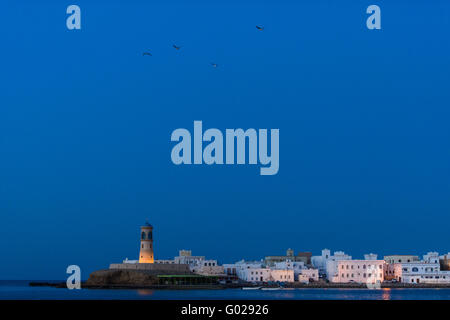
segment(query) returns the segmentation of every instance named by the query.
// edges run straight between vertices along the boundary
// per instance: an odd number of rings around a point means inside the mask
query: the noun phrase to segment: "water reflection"
[[[154,290],[144,289],[141,289],[137,290],[138,295],[143,296],[150,296],[154,295]]]
[[[389,288],[383,288],[382,299],[383,300],[391,300],[391,289]]]

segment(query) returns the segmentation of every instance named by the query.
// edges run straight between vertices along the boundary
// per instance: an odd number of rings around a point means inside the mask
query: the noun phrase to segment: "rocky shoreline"
[[[277,285],[256,285],[249,283],[243,282],[223,284],[219,283],[206,283],[190,284],[170,283],[162,284],[158,277],[160,275],[150,272],[134,270],[100,270],[92,273],[87,281],[81,283],[81,288],[92,289],[141,289],[164,290],[190,290],[194,289],[199,290],[216,290],[249,287],[277,287]],[[285,283],[284,288],[291,288],[340,289],[367,289],[367,285],[356,283],[330,283],[323,281],[319,281],[306,284],[300,283]],[[450,289],[450,284],[411,284],[386,282],[381,284],[381,289],[402,289],[407,288],[424,289],[445,288]],[[48,282],[30,282],[29,285],[34,287],[43,286],[59,288],[67,288],[65,282],[54,283]],[[186,277],[195,275],[175,275],[173,276]]]

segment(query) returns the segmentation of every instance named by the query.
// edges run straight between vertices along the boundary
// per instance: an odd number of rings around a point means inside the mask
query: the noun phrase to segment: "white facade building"
[[[386,266],[386,272],[389,276],[389,280],[393,280],[404,283],[417,284],[423,283],[430,284],[450,284],[450,271],[441,270],[440,257],[437,252],[430,252],[423,256],[423,260],[404,263],[391,263]]]
[[[317,281],[319,280],[319,273],[318,269],[306,268],[304,270],[303,268],[298,276],[297,281],[304,283],[307,283]]]
[[[308,283],[312,281],[319,281],[319,273],[318,269],[307,268],[303,262],[299,261],[293,261],[287,260],[287,261],[275,263],[275,269],[288,269],[294,271],[294,280],[299,281],[303,283]]]
[[[311,258],[311,262],[313,266],[313,267],[318,269],[320,274],[326,274],[326,264],[328,259],[330,259],[331,255],[331,253],[329,249],[323,249],[320,256],[312,256]]]
[[[375,260],[371,259],[369,260],[343,260],[337,261],[337,273],[330,280],[331,282],[340,283],[380,283],[384,281],[384,270],[385,260]]]
[[[320,256],[313,256],[311,259],[312,266],[318,270],[320,275],[324,275],[329,280],[333,278],[337,273],[337,262],[341,260],[350,260],[353,258],[349,255],[348,255],[341,251],[336,251],[332,256],[329,249],[323,249]]]
[[[290,266],[292,267],[290,269],[286,268],[280,268],[274,267],[272,268],[266,267],[262,261],[255,261],[249,262],[242,260],[234,264],[224,264],[223,266],[226,274],[231,275],[236,275],[240,279],[244,281],[256,283],[265,282],[291,282],[295,281],[294,271],[293,266],[294,268],[293,262]],[[280,265],[278,266],[282,267],[285,265]]]
[[[347,260],[346,261],[352,260],[352,257],[346,254],[342,251],[336,251],[338,252],[334,252],[333,256],[329,257],[326,261],[326,266],[325,270],[326,278],[330,281],[332,281],[334,277],[338,275],[338,265],[339,261]]]
[[[439,253],[437,252],[429,252],[423,256],[423,261],[427,263],[439,263]]]
[[[423,262],[409,263],[399,264],[395,264],[395,272],[394,274],[397,281],[404,283],[425,283],[434,284],[439,283],[446,284],[450,283],[450,271],[441,271],[439,263],[430,263],[421,261]]]
[[[175,256],[173,260],[155,260],[154,263],[159,264],[188,264],[191,272],[202,275],[224,275],[224,270],[223,266],[219,266],[217,260],[208,260],[203,256],[192,256],[191,250],[179,250],[179,256]]]

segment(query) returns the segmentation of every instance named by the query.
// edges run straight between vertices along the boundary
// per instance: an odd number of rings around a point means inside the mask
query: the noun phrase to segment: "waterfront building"
[[[263,262],[261,261],[248,261],[242,260],[232,264],[223,264],[225,274],[230,275],[234,275],[238,276],[239,272],[243,269],[258,268],[263,268]]]
[[[271,282],[294,282],[294,271],[287,269],[279,269],[264,267],[260,268],[243,268],[237,270],[237,274],[238,278],[244,281],[256,283]]]
[[[294,276],[294,270],[290,269],[281,269],[271,268],[270,271],[270,281],[281,282],[293,282],[295,281]]]
[[[344,260],[348,261],[352,260],[352,256],[346,254],[342,251],[337,251],[325,261],[325,272],[326,278],[330,281],[332,281],[334,277],[338,275],[338,262]]]
[[[401,263],[395,264],[392,268],[396,280],[403,283],[413,283],[417,284],[421,283],[430,284],[450,284],[450,270],[441,270],[441,266],[439,254],[436,252],[430,252],[423,256],[423,260],[421,261],[409,263]]]
[[[423,261],[429,263],[439,263],[440,257],[438,252],[429,252],[423,256]]]
[[[295,277],[294,268],[298,270],[305,265],[303,262],[294,262],[290,261],[278,262],[274,266],[270,267],[261,261],[248,261],[242,260],[232,264],[223,264],[225,274],[232,276],[236,276],[241,280],[248,282],[258,283],[271,282],[295,282]]]
[[[419,256],[415,255],[388,255],[383,258],[387,264],[402,263],[409,263],[413,262],[420,261],[420,260]]]
[[[384,268],[385,260],[378,260],[370,259],[368,260],[342,260],[336,261],[337,267],[337,273],[333,277],[329,278],[330,281],[336,283],[380,283],[384,281]]]
[[[337,266],[336,262],[340,260],[350,260],[353,258],[349,255],[348,255],[341,251],[337,251],[332,255],[330,249],[323,249],[320,256],[312,256],[311,261],[312,267],[318,269],[319,275],[325,277],[329,279],[336,274],[337,270]]]
[[[175,257],[171,260],[155,260],[155,264],[184,264],[188,265],[191,272],[197,274],[210,276],[217,275],[224,275],[224,268],[218,264],[217,260],[206,259],[205,256],[192,256],[192,250],[180,250],[179,255]]]
[[[304,283],[308,283],[312,281],[319,281],[319,276],[318,269],[309,268],[305,265],[303,261],[298,262],[288,260],[281,262],[275,263],[275,269],[286,269],[294,271],[294,280],[299,281]]]
[[[308,283],[312,282],[319,281],[319,273],[318,269],[309,268],[305,268],[305,269],[300,270],[300,275],[299,273],[297,281],[304,283]]]
[[[153,226],[147,222],[146,222],[144,226],[141,227],[141,244],[139,258],[139,263],[154,263],[153,239]]]
[[[420,283],[439,284],[450,283],[450,271],[440,271],[440,263],[434,263],[421,261],[421,262],[398,264],[396,264],[395,269],[395,279],[400,282],[405,283],[414,283],[418,284]]]
[[[401,270],[401,264],[404,263],[410,263],[419,262],[420,260],[419,256],[415,255],[388,255],[383,258],[386,263],[384,267],[384,280],[387,281],[397,280],[398,282],[399,267]]]
[[[286,251],[286,255],[272,256],[266,256],[264,260],[266,265],[271,266],[272,266],[277,262],[282,262],[288,260],[298,262],[304,262],[305,265],[310,265],[311,263],[311,253],[309,252],[300,252],[296,255],[295,255],[293,250],[290,248]]]

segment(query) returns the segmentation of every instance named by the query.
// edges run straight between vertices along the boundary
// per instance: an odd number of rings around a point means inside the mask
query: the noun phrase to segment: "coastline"
[[[163,290],[217,290],[234,289],[247,287],[278,288],[275,286],[269,286],[265,285],[259,286],[255,286],[251,284],[244,283],[234,284],[221,284],[199,285],[147,285],[125,284],[89,284],[85,282],[81,282],[81,289],[109,289],[113,290],[118,289],[140,289]],[[284,287],[279,289],[368,289],[366,285],[362,284],[344,284],[324,283],[294,284],[290,283],[284,285]],[[394,283],[382,283],[380,289],[450,289],[450,284],[416,284]],[[28,286],[37,287],[67,288],[66,283],[64,282],[43,282],[31,281]]]

